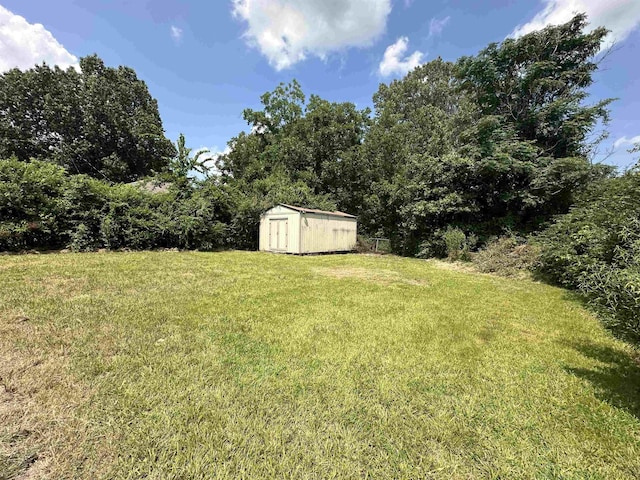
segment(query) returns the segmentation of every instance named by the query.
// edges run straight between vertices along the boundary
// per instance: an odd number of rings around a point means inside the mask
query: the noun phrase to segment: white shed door
[[[288,219],[269,219],[269,249],[273,251],[286,251],[288,247]]]

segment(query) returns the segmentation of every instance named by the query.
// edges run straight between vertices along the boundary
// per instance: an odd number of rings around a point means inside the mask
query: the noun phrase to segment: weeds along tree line
[[[0,75],[0,235],[0,249],[65,248],[82,251],[104,248],[142,249],[172,247],[189,249],[256,248],[259,213],[279,202],[357,213],[362,234],[390,238],[393,251],[402,255],[467,257],[477,250],[486,270],[500,270],[501,263],[533,268],[555,282],[583,293],[620,332],[640,337],[640,174],[636,168],[619,175],[613,167],[590,162],[601,135],[598,129],[607,122],[609,99],[590,104],[587,96],[606,29],[587,30],[587,17],[579,14],[568,23],[488,46],[476,55],[449,62],[437,59],[417,68],[401,79],[380,86],[373,98],[374,111],[306,95],[295,80],[261,96],[262,110],[245,109],[243,116],[250,128],[230,140],[228,153],[217,157],[215,173],[202,179],[189,175],[204,164],[189,151],[182,136],[175,145],[165,137],[157,104],[132,68],[108,68],[96,55],[82,58],[79,71],[41,65],[27,71],[13,70]]]

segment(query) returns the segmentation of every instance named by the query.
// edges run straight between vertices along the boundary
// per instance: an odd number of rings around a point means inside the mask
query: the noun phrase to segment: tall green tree
[[[592,181],[610,175],[613,169],[602,165],[592,165],[589,158],[600,136],[595,135],[595,128],[601,123],[607,124],[609,117],[608,106],[614,99],[606,99],[588,104],[588,88],[593,82],[593,74],[598,68],[597,57],[607,30],[601,27],[587,32],[587,16],[579,13],[567,23],[542,29],[516,39],[508,39],[499,44],[491,44],[474,57],[463,57],[456,64],[456,79],[461,89],[470,95],[480,110],[483,122],[479,123],[480,157],[484,172],[493,176],[498,171],[506,168],[517,181],[511,190],[519,197],[517,210],[510,209],[518,223],[535,227],[555,214],[566,212],[575,199],[575,194]],[[504,192],[504,184],[496,184],[494,190]],[[495,217],[501,214],[494,210],[489,212]],[[492,185],[491,179],[486,179],[486,184]]]
[[[223,182],[241,192],[240,210],[236,225],[245,240],[243,244],[249,247],[255,244],[259,213],[277,203],[282,202],[326,209],[340,208],[349,211],[358,206],[353,200],[366,185],[361,182],[361,169],[356,166],[360,158],[359,150],[369,127],[369,110],[358,110],[351,102],[334,103],[311,94],[308,101],[299,84],[295,80],[288,84],[282,84],[261,97],[262,110],[244,110],[244,117],[250,127],[250,132],[242,132],[229,142],[230,152],[218,158],[218,168]],[[241,228],[241,224],[250,225],[251,234]]]
[[[512,126],[520,139],[534,142],[539,149],[541,156],[554,158],[585,157],[589,154],[589,137],[598,121],[608,121],[608,106],[613,99],[606,99],[590,105],[584,103],[588,96],[587,88],[593,83],[593,74],[598,68],[596,56],[608,31],[601,27],[586,33],[587,19],[586,14],[579,14],[567,23],[536,31],[516,39],[510,38],[500,43],[492,43],[475,56],[461,58],[457,63],[456,76],[462,88],[473,96],[483,116],[496,116],[500,122]]]
[[[369,110],[359,110],[351,103],[332,103],[312,94],[308,102],[299,84],[295,80],[288,84],[281,84],[272,92],[265,93],[261,98],[263,110],[246,109],[243,116],[251,128],[249,133],[243,132],[229,142],[231,152],[220,159],[219,168],[224,175],[251,182],[272,175],[286,175],[291,181],[304,180],[316,194],[324,194],[339,188],[335,164],[339,163],[348,152],[361,144],[368,129]]]
[[[390,237],[396,249],[405,253],[416,253],[419,242],[439,226],[454,221],[461,213],[472,213],[477,209],[469,195],[472,191],[468,182],[472,179],[467,167],[468,162],[459,151],[469,140],[468,130],[477,117],[477,110],[454,85],[453,76],[454,64],[437,59],[415,69],[404,78],[387,85],[382,84],[374,97],[375,119],[364,145],[363,154],[370,165],[367,173],[371,183],[360,214],[363,227],[372,233]]]
[[[597,67],[594,58],[607,31],[601,28],[585,34],[586,19],[580,14],[569,23],[489,46],[474,57],[465,57],[454,63],[435,60],[417,68],[402,79],[380,87],[374,98],[376,116],[364,146],[364,156],[372,160],[371,192],[364,202],[361,216],[365,229],[391,237],[397,250],[410,254],[418,253],[421,242],[427,245],[427,254],[434,253],[435,238],[450,224],[484,238],[509,231],[530,231],[555,214],[566,212],[577,193],[593,180],[610,174],[612,169],[589,163],[590,137],[598,122],[607,120],[609,99],[586,106],[587,88],[592,82],[591,74]]]
[[[101,59],[94,55],[80,59],[80,72],[72,68],[65,70],[43,64],[25,71],[14,69],[0,75],[0,159],[14,155],[20,160],[38,159],[51,161],[64,167],[72,174],[85,173],[95,177],[112,181],[130,181],[167,168],[166,158],[173,156],[173,144],[165,137],[156,100],[151,97],[145,83],[129,67],[107,68]]]

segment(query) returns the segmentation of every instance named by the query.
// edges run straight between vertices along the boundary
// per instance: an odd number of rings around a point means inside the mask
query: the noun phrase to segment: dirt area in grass
[[[480,274],[473,264],[469,262],[453,262],[444,260],[434,259],[428,259],[427,262],[441,269],[460,272],[469,273]]]
[[[427,285],[426,281],[404,277],[398,272],[392,270],[380,269],[355,268],[337,267],[328,267],[326,268],[318,268],[314,271],[322,275],[338,279],[354,278],[375,283],[382,285],[403,284],[419,286]]]

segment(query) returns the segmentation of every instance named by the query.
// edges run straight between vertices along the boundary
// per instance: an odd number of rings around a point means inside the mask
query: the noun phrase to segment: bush
[[[476,236],[472,234],[468,236],[461,230],[457,228],[448,227],[442,235],[443,240],[446,250],[447,258],[451,261],[456,261],[460,260],[469,262],[471,249],[475,247],[478,241]]]
[[[558,218],[556,222],[538,236],[537,241],[542,248],[538,271],[560,285],[578,290],[604,317],[606,321],[617,332],[640,342],[640,328],[637,323],[640,316],[640,195],[640,173],[634,171],[619,177],[602,181],[592,187],[569,213]]]
[[[620,269],[607,265],[598,264],[589,268],[581,278],[578,288],[595,308],[603,317],[606,324],[614,330],[629,338],[640,340],[640,270],[638,266],[631,268]],[[640,261],[635,263],[640,266]]]
[[[420,242],[418,252],[416,255],[419,258],[433,258],[435,257],[439,258],[447,256],[447,248],[443,236],[443,231],[437,228],[428,239],[424,239]]]
[[[33,248],[58,248],[67,247],[75,251],[90,251],[98,248],[121,249],[181,248],[209,250],[223,248],[233,244],[234,240],[229,228],[235,208],[235,200],[222,187],[210,182],[199,185],[195,188],[171,189],[167,192],[153,193],[135,185],[123,184],[112,185],[83,175],[68,176],[63,168],[43,161],[22,162],[11,159],[0,161],[0,250],[18,251]]]
[[[100,231],[100,227],[105,208],[109,203],[109,193],[113,187],[107,184],[84,175],[73,175],[68,178],[68,182],[63,191],[62,203],[66,229],[63,233],[66,239],[66,246],[74,251],[91,251],[103,247]]]
[[[532,245],[526,243],[513,237],[502,237],[492,240],[482,249],[472,256],[472,260],[474,265],[478,271],[485,273],[494,273],[502,276],[511,277],[521,276],[534,268],[538,260],[540,252],[539,247]]]
[[[420,243],[418,252],[416,256],[422,258],[446,257],[451,261],[470,261],[471,251],[479,241],[475,234],[466,235],[463,231],[456,227],[449,227],[446,230],[436,229],[429,238],[425,239]]]
[[[209,182],[196,189],[180,195],[173,202],[166,202],[162,205],[161,212],[167,221],[166,232],[169,244],[180,248],[206,250],[215,250],[235,245],[236,239],[232,233],[231,225],[236,207],[235,199],[223,188],[213,183]]]
[[[0,250],[17,250],[50,246],[60,246],[64,241],[64,223],[62,195],[67,181],[64,169],[46,162],[21,162],[14,158],[0,161]]]

